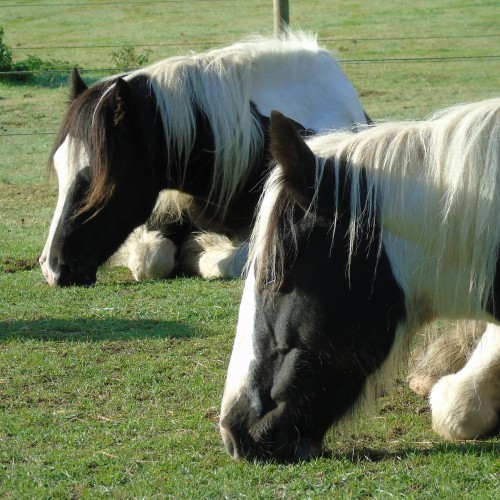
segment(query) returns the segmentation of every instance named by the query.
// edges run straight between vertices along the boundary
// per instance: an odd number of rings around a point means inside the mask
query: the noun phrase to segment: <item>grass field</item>
[[[351,431],[331,431],[324,456],[302,464],[235,463],[224,452],[217,428],[218,413],[232,342],[242,284],[240,280],[206,282],[196,279],[134,283],[125,269],[102,269],[94,288],[51,289],[45,282],[37,264],[55,204],[57,186],[46,178],[47,157],[67,101],[66,74],[39,74],[27,84],[0,82],[0,498],[134,497],[211,498],[498,498],[500,494],[500,440],[496,437],[468,443],[444,443],[432,432],[427,404],[406,389],[403,373],[375,413],[360,420]],[[499,8],[497,0],[468,2],[440,1],[290,1],[291,27],[315,31],[329,48],[336,51],[370,115],[375,119],[421,117],[444,105],[496,96],[500,91]],[[175,54],[226,44],[253,32],[269,33],[272,28],[272,1],[101,2],[97,1],[9,0],[0,4],[0,27],[16,61],[31,55],[78,64],[89,83],[114,71],[112,54],[124,46],[132,46],[139,54],[150,48],[150,61]]]

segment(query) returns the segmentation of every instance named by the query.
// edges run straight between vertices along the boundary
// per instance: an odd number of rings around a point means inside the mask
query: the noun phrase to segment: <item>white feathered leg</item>
[[[231,278],[240,277],[248,256],[248,244],[234,242],[227,237],[216,233],[196,233],[186,240],[180,251],[180,262],[181,270],[189,274],[197,275],[205,279],[224,278],[222,277]]]
[[[427,344],[419,347],[413,351],[410,357],[407,381],[411,390],[424,397],[428,396],[434,384],[443,376],[455,373],[462,369],[472,354],[486,328],[486,323],[479,321],[458,322],[459,323]]]
[[[175,267],[175,263],[176,245],[169,239],[164,237],[161,232],[156,230],[150,231],[144,225],[135,229],[119,249],[109,260],[109,264],[113,266],[122,265],[128,267],[131,271],[135,280],[140,281],[147,279],[163,279],[168,277],[173,271]]]
[[[442,437],[449,440],[456,440],[473,439],[484,435],[494,430],[499,425],[500,399],[500,327],[489,323],[485,332],[471,357],[463,369],[455,374],[443,377],[433,388],[430,395],[430,402],[432,413],[433,428]]]

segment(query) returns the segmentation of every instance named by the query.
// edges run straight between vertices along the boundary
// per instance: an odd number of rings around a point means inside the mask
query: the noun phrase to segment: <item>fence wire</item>
[[[121,44],[89,45],[42,45],[9,47],[10,52],[25,51],[89,50],[112,49],[122,48],[130,46],[135,49],[149,49],[167,47],[221,46],[232,42],[232,40],[211,39],[202,41],[178,42],[154,44],[135,44],[131,45]],[[500,53],[485,55],[463,55],[415,57],[375,58],[344,59],[338,58],[339,63],[347,65],[368,64],[417,64],[421,63],[465,61],[469,62],[500,59]],[[464,34],[443,36],[400,36],[378,37],[336,37],[327,35],[319,38],[320,43],[357,42],[369,42],[373,43],[382,42],[424,40],[496,39],[500,37],[500,33],[484,33],[471,35]],[[147,4],[168,4],[191,3],[214,2],[214,0],[159,0],[127,1],[78,2],[41,3],[35,4],[0,4],[0,10],[6,8],[43,8],[69,6],[91,6],[95,7],[104,6],[121,6]],[[66,68],[0,71],[0,80],[4,77],[39,75],[60,75],[69,74],[70,70]],[[39,132],[10,132],[0,133],[0,138],[8,138],[53,135],[57,132],[45,131]],[[115,68],[79,68],[80,73],[113,74],[119,71],[131,71],[138,68],[119,69]],[[231,0],[215,0],[219,3],[232,3]]]

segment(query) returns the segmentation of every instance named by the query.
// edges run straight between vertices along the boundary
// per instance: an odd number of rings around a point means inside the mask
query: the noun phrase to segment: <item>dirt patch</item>
[[[17,259],[19,260],[11,259],[3,259],[0,266],[4,268],[3,271],[5,273],[10,274],[22,271],[28,271],[37,268],[39,264],[37,258],[30,259]]]
[[[365,97],[382,96],[386,94],[387,92],[375,90],[359,90],[358,93],[359,97]]]

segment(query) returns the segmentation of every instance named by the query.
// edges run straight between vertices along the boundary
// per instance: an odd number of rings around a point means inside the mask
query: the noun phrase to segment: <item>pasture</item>
[[[236,463],[225,453],[218,430],[218,413],[233,339],[242,284],[241,280],[204,281],[192,278],[135,283],[125,269],[100,269],[96,287],[53,289],[46,284],[36,260],[44,245],[57,194],[56,180],[46,178],[46,161],[67,101],[67,72],[38,74],[26,83],[0,82],[0,495],[7,498],[52,497],[292,498],[338,497],[343,498],[497,498],[500,493],[499,436],[473,442],[445,444],[431,430],[427,404],[407,389],[402,371],[393,392],[381,399],[379,407],[348,430],[330,432],[323,457],[299,464]],[[498,95],[500,86],[498,2],[485,0],[469,3],[421,1],[321,2],[290,0],[291,27],[315,31],[326,46],[335,51],[372,119],[420,118],[439,107]],[[23,1],[0,4],[0,27],[16,61],[31,55],[78,65],[87,84],[115,71],[113,54],[127,45],[138,54],[147,53],[150,62],[168,56],[223,45],[255,32],[268,33],[272,30],[272,2],[188,1],[63,3],[55,0]]]

